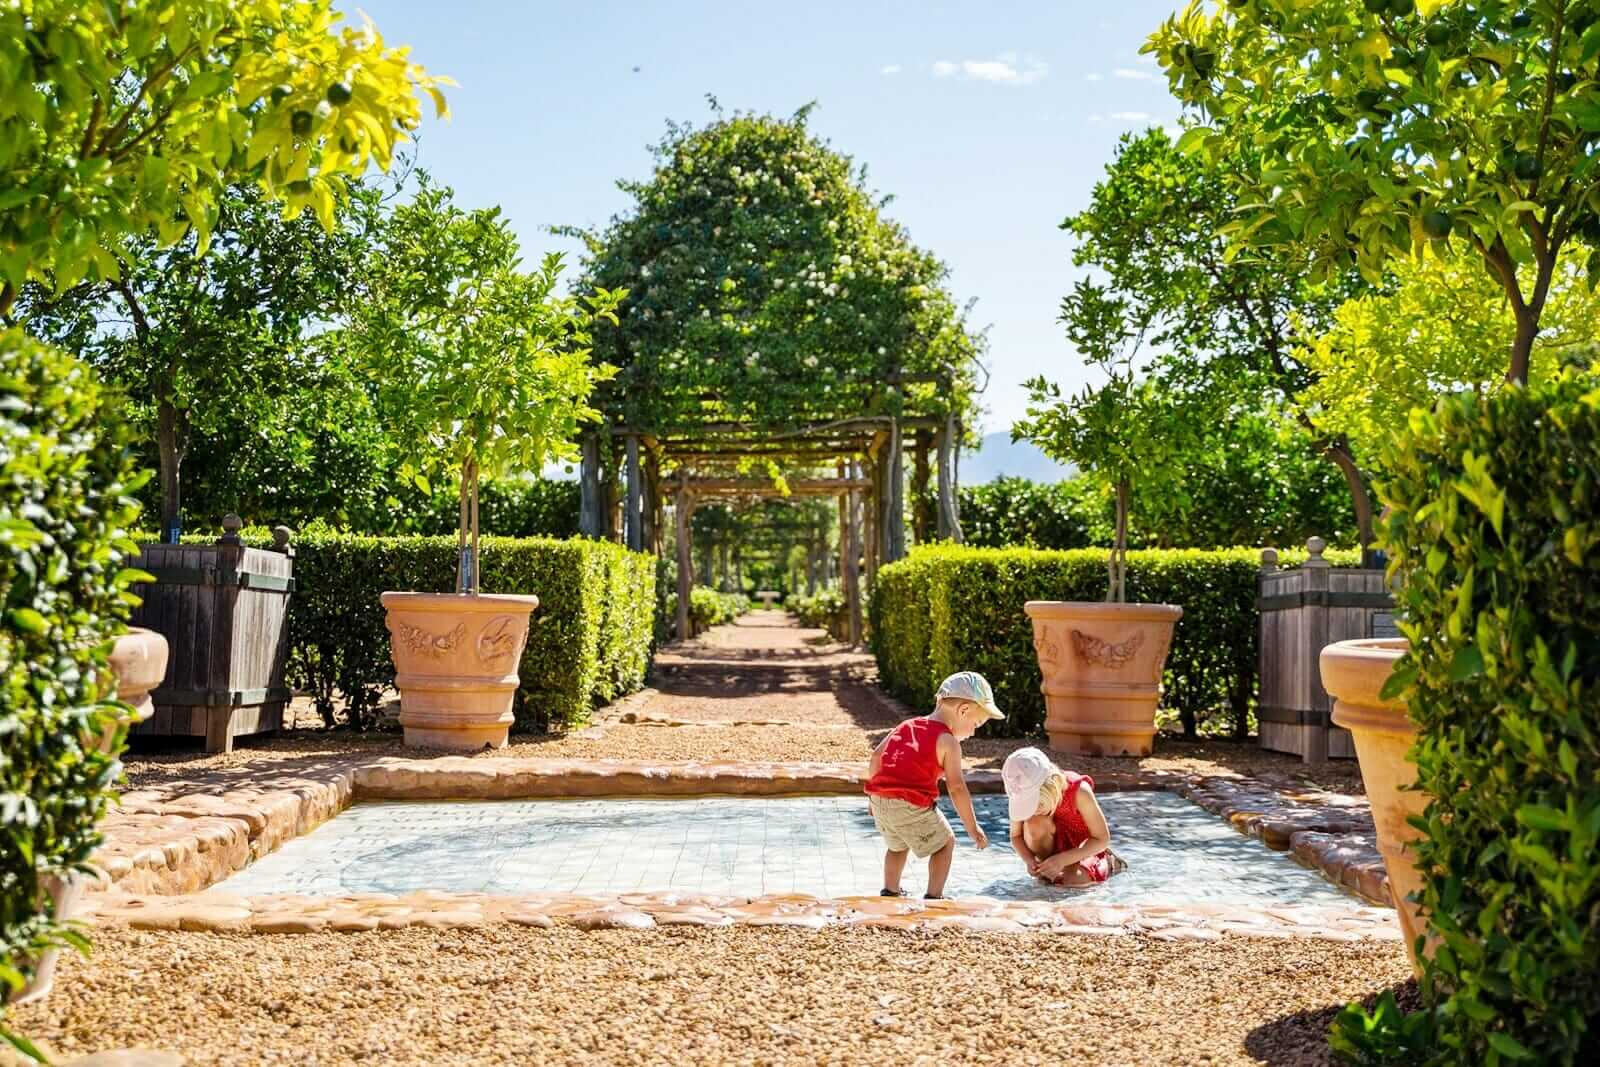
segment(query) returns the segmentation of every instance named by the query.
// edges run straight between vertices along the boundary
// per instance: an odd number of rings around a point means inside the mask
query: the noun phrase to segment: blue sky
[[[515,227],[530,261],[546,250],[577,248],[545,231],[552,224],[598,225],[628,205],[614,182],[649,175],[648,145],[658,140],[668,119],[705,122],[708,92],[726,109],[788,113],[815,100],[811,129],[869,168],[869,184],[895,198],[887,211],[951,267],[951,286],[959,301],[977,297],[973,324],[990,327],[992,383],[985,398],[988,431],[1005,431],[1024,408],[1021,380],[1039,372],[1073,386],[1088,379],[1054,319],[1073,278],[1070,238],[1056,228],[1063,217],[1083,207],[1121,132],[1175,121],[1178,112],[1156,67],[1137,55],[1145,36],[1173,11],[1174,0],[1129,0],[1107,5],[1080,0],[997,3],[821,2],[775,5],[756,2],[517,3],[482,0],[367,0],[359,4],[391,44],[410,44],[416,61],[461,83],[449,92],[452,117],[422,127],[421,162],[472,206],[500,204]]]

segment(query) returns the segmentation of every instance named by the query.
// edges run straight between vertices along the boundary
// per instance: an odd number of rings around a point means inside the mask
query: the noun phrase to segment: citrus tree
[[[8,312],[21,286],[31,278],[63,291],[84,279],[109,280],[119,276],[129,255],[125,239],[152,229],[168,244],[193,228],[203,255],[227,185],[246,176],[258,183],[293,216],[309,208],[328,226],[346,179],[387,162],[420,118],[419,93],[429,93],[441,115],[445,107],[438,83],[407,58],[407,50],[387,47],[373,25],[347,26],[326,0],[21,0],[0,8],[0,313]]]
[[[1443,256],[1470,253],[1505,294],[1514,323],[1504,377],[1527,382],[1533,348],[1563,257],[1581,258],[1591,278],[1600,277],[1600,171],[1600,89],[1595,62],[1600,53],[1600,4],[1593,0],[1545,0],[1532,4],[1484,0],[1234,0],[1211,9],[1197,1],[1162,26],[1145,46],[1165,67],[1173,90],[1200,120],[1179,143],[1214,160],[1245,156],[1256,161],[1227,232],[1236,248],[1292,246],[1309,252],[1312,278],[1329,278],[1353,265],[1375,280],[1400,259],[1428,249]]]
[[[628,425],[659,430],[741,421],[779,428],[903,407],[964,413],[971,400],[978,344],[945,287],[946,268],[880,212],[882,201],[866,189],[863,170],[807,131],[808,108],[787,119],[758,115],[720,116],[705,127],[675,125],[653,150],[657,168],[647,181],[618,183],[633,200],[631,208],[598,232],[572,231],[589,245],[585,284],[597,290],[628,290],[619,310],[621,327],[596,336],[596,354],[619,369],[604,395],[607,414]]]
[[[167,246],[151,231],[123,241],[124,263],[115,279],[81,283],[58,297],[37,283],[26,286],[16,309],[19,320],[36,336],[59,343],[78,353],[131,396],[134,415],[156,444],[161,493],[160,528],[164,540],[175,542],[179,535],[183,468],[194,432],[210,436],[238,419],[268,424],[279,397],[324,374],[323,357],[303,335],[312,325],[340,315],[365,256],[366,227],[378,207],[376,190],[362,185],[339,206],[341,216],[330,229],[308,214],[288,221],[256,184],[229,185],[217,194],[209,249],[193,231]]]
[[[570,459],[579,423],[598,416],[587,403],[594,386],[611,372],[590,362],[591,331],[598,320],[615,322],[614,308],[623,294],[601,289],[581,298],[558,293],[562,258],[552,253],[532,272],[521,270],[518,242],[497,208],[467,211],[454,204],[452,192],[421,175],[413,201],[396,207],[379,226],[348,336],[349,350],[371,376],[380,410],[401,452],[400,475],[428,493],[434,480],[460,483],[458,592],[478,592],[478,480],[540,471],[549,459]]]
[[[1126,593],[1126,558],[1133,487],[1138,484],[1148,491],[1177,491],[1181,485],[1180,468],[1171,460],[1194,440],[1192,415],[1177,395],[1151,379],[1137,377],[1128,358],[1104,364],[1110,376],[1102,386],[1065,399],[1058,385],[1040,376],[1023,383],[1030,394],[1026,418],[1013,425],[1012,438],[1032,440],[1048,457],[1104,479],[1114,494],[1115,517],[1112,549],[1108,557],[1108,602],[1124,602]]]
[[[1315,380],[1315,370],[1302,359],[1302,344],[1326,329],[1341,301],[1367,289],[1353,270],[1316,282],[1310,279],[1304,252],[1285,245],[1231,250],[1226,232],[1240,210],[1240,178],[1251,170],[1251,154],[1209,159],[1179,150],[1163,129],[1155,128],[1124,136],[1085,208],[1060,224],[1078,239],[1073,261],[1095,273],[1080,280],[1061,306],[1069,337],[1090,358],[1102,358],[1105,339],[1141,336],[1155,353],[1153,373],[1183,391],[1228,391],[1242,408],[1256,414],[1268,406],[1296,414],[1292,399]],[[1344,432],[1300,420],[1318,450],[1337,467],[1348,488],[1362,545],[1373,540],[1373,511],[1364,464]]]
[[[1504,339],[1515,331],[1514,315],[1499,286],[1477,264],[1463,258],[1442,261],[1431,257],[1396,263],[1394,292],[1355,298],[1338,309],[1329,328],[1305,347],[1302,357],[1316,378],[1297,398],[1302,411],[1323,431],[1345,437],[1363,456],[1380,457],[1397,427],[1405,426],[1411,409],[1431,407],[1440,393],[1467,390],[1490,392],[1504,379]],[[1532,380],[1545,379],[1561,362],[1590,360],[1600,339],[1600,302],[1577,267],[1570,262],[1556,269],[1528,369]]]

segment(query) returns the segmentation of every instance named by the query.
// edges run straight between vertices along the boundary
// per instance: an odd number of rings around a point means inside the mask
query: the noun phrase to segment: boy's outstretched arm
[[[969,835],[979,849],[987,848],[988,838],[976,819],[969,790],[964,781],[961,765],[961,751],[959,742],[951,734],[944,734],[938,739],[939,753],[945,773],[948,794]]]

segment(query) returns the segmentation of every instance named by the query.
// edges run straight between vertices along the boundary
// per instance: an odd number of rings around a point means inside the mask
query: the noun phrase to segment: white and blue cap
[[[942,683],[936,695],[936,702],[948,699],[959,699],[976,703],[984,709],[989,719],[1003,719],[1004,715],[995,704],[993,691],[986,679],[976,672],[964,671],[949,675]]]

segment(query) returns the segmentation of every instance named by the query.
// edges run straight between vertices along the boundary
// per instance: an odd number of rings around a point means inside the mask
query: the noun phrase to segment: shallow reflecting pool
[[[502,893],[553,891],[596,893],[671,891],[749,896],[791,892],[826,897],[876,893],[881,883],[882,847],[863,796],[633,800],[398,802],[362,803],[220,884],[219,890],[248,894],[289,892],[328,895],[362,892],[402,893],[426,889]],[[1028,878],[1007,842],[1003,796],[976,797],[978,814],[992,843],[985,852],[974,849],[946,800],[946,813],[959,839],[947,894],[1057,900],[1066,895],[1105,902],[1362,905],[1358,899],[1174,794],[1109,793],[1100,798],[1127,870],[1094,889],[1063,891]],[[915,893],[925,885],[925,864],[912,859],[904,885]]]

